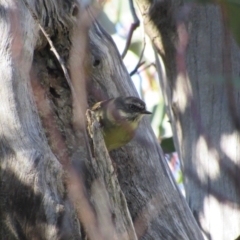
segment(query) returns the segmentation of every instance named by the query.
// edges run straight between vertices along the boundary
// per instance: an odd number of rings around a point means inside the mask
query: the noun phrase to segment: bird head
[[[115,99],[115,105],[117,112],[122,119],[133,122],[133,121],[137,121],[137,122],[141,119],[143,115],[147,114],[151,114],[152,113],[148,111],[147,112],[145,103],[140,99],[135,97],[119,97]]]

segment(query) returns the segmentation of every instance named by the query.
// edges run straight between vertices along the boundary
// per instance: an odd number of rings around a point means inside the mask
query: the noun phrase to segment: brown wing
[[[98,102],[96,104],[95,103],[91,109],[92,111],[96,111],[103,107],[105,104],[111,100],[112,100],[112,98],[110,99]]]
[[[98,102],[95,104],[94,105],[91,109],[92,111],[96,111],[101,108],[101,106],[102,102]]]

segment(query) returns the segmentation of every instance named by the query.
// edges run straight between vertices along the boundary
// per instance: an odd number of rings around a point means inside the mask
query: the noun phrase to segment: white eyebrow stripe
[[[128,113],[124,111],[120,110],[119,111],[119,115],[122,117],[126,118],[128,115]]]

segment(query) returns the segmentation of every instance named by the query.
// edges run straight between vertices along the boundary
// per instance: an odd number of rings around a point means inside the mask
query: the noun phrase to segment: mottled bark
[[[199,6],[185,6],[181,8],[176,5],[176,1],[143,1],[139,0],[138,3],[142,12],[147,13],[144,17],[146,30],[153,41],[157,52],[162,58],[162,63],[157,56],[158,69],[169,116],[171,120],[175,140],[175,144],[181,158],[183,165],[186,193],[186,198],[195,218],[205,235],[206,239],[236,239],[240,233],[240,213],[239,208],[240,204],[239,179],[238,175],[240,159],[239,148],[239,82],[239,67],[240,53],[239,48],[230,36],[224,24],[219,8],[213,5]],[[162,14],[157,14],[159,8]],[[159,42],[154,41],[159,38]]]
[[[194,9],[190,17],[189,28],[190,39],[187,54],[187,64],[189,83],[193,100],[179,115],[179,123],[184,134],[181,139],[181,153],[185,168],[190,175],[186,177],[187,200],[196,218],[201,224],[203,230],[209,238],[218,240],[233,239],[237,238],[240,234],[240,208],[239,171],[240,161],[239,134],[235,120],[235,114],[238,115],[240,106],[238,80],[239,82],[239,75],[240,49],[224,29],[223,22],[219,8],[215,6],[199,7]],[[194,181],[197,177],[201,183]],[[237,121],[239,125],[239,117]]]

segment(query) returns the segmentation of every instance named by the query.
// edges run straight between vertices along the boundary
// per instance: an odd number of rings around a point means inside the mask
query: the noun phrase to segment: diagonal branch
[[[144,37],[143,48],[144,49],[142,49],[140,57],[138,62],[134,69],[131,71],[130,76],[132,76],[138,71],[139,67],[143,65],[145,62],[146,61],[142,61],[146,45],[146,42]]]
[[[130,28],[126,43],[125,48],[122,54],[122,58],[123,60],[126,55],[128,50],[131,43],[131,41],[133,33],[138,26],[139,28],[140,22],[136,14],[135,8],[134,7],[133,0],[129,0],[130,8],[134,21],[134,23],[132,23]]]

